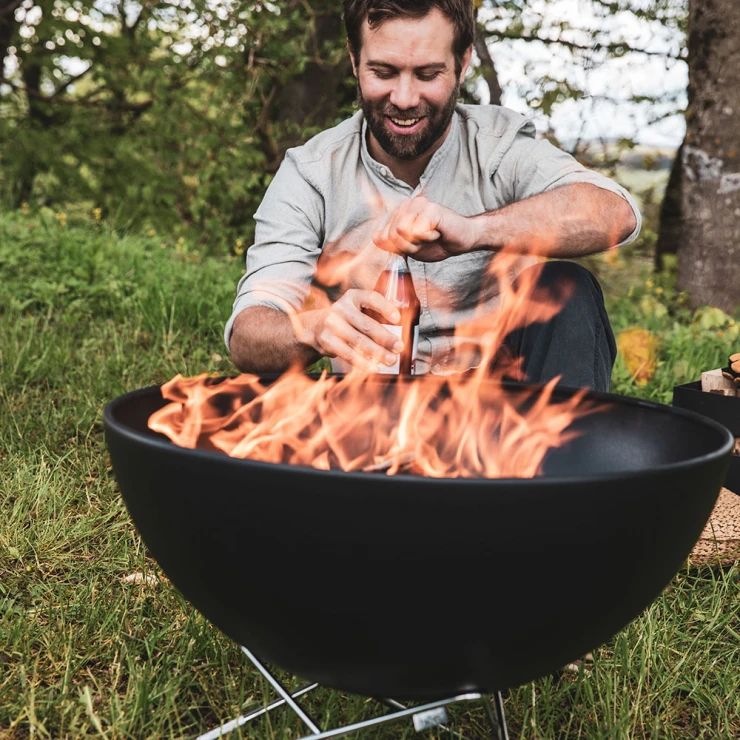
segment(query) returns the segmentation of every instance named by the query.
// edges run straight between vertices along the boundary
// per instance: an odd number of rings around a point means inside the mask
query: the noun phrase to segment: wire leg
[[[461,694],[450,698],[408,708],[403,704],[391,698],[375,698],[381,703],[395,710],[389,714],[322,732],[298,704],[295,699],[317,687],[317,683],[306,685],[291,694],[282,685],[258,659],[245,646],[240,646],[241,650],[268,681],[281,698],[272,702],[267,706],[253,711],[200,736],[197,740],[216,740],[236,728],[280,705],[288,705],[308,727],[311,734],[300,740],[322,740],[339,737],[361,729],[367,729],[388,722],[406,717],[414,717],[415,727],[417,717],[431,711],[462,701],[481,700],[490,723],[495,732],[496,740],[509,740],[505,719],[502,695],[497,691],[492,698],[476,693]],[[452,731],[443,724],[435,722],[439,728],[449,732],[461,740],[465,737],[460,733]]]
[[[234,730],[256,718],[265,714],[277,707],[285,704],[285,700],[281,698],[272,701],[265,707],[259,708],[226,723],[208,732],[199,736],[196,740],[218,740]],[[299,697],[318,687],[318,683],[314,683],[303,686],[291,695],[294,699]]]
[[[506,725],[504,707],[501,692],[497,691],[492,698],[484,695],[481,699],[489,722],[495,733],[496,740],[509,740],[508,731]]]
[[[393,709],[402,710],[406,709],[406,706],[394,699],[381,697],[372,697],[378,702]],[[454,737],[458,738],[458,740],[466,740],[465,736],[459,732],[451,729],[444,724],[439,723],[438,727],[442,730],[449,733]]]
[[[296,703],[291,695],[256,657],[245,646],[240,646],[242,651],[269,682],[276,692],[284,699],[286,703],[308,727],[312,734],[317,735],[321,734],[321,731],[300,706]]]

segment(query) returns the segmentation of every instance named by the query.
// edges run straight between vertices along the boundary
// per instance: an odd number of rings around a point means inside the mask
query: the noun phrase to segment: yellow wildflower
[[[55,213],[55,217],[58,222],[63,229],[66,225],[67,219],[67,215],[63,212],[60,212],[56,214]]]
[[[149,229],[146,233],[148,237],[152,237],[156,236],[156,231],[153,229]]]
[[[100,221],[102,217],[102,209],[99,207],[97,207],[93,209],[93,214],[95,221]]]
[[[653,288],[654,284],[652,280],[646,280],[644,286],[649,289]]]
[[[21,205],[22,212],[24,216],[28,216],[29,214],[29,205],[28,203],[24,201]]]
[[[618,347],[628,371],[638,386],[643,386],[653,377],[656,367],[656,359],[657,341],[655,336],[650,332],[639,327],[631,327],[621,332],[617,338]]]

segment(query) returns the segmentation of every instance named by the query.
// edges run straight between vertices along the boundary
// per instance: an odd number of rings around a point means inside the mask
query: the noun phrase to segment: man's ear
[[[473,45],[471,45],[465,52],[462,59],[461,70],[459,81],[461,85],[463,82],[472,57]]]
[[[349,42],[347,42],[347,50],[349,54],[352,66],[353,74],[357,79],[358,75],[357,62],[354,56],[350,47]]]

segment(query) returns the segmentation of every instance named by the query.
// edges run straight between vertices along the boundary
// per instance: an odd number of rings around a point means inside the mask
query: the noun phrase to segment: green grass
[[[233,644],[186,603],[148,555],[127,514],[111,472],[101,422],[104,405],[119,394],[168,379],[177,373],[234,372],[220,337],[242,269],[240,260],[205,258],[160,238],[117,235],[98,222],[61,223],[51,213],[0,217],[0,727],[0,739],[53,738],[190,738],[260,702],[265,684]],[[513,689],[505,702],[512,738],[727,738],[740,736],[740,623],[738,597],[740,568],[682,570],[651,607],[611,641],[595,651],[591,672],[545,679]],[[670,276],[653,281],[635,252],[611,265],[600,256],[585,260],[605,285],[616,331],[638,324],[655,333],[658,356],[657,372],[645,386],[636,386],[620,357],[614,372],[614,391],[669,402],[673,385],[723,363],[737,330],[731,318],[714,312],[693,312],[671,286]],[[319,688],[304,704],[321,723],[331,726],[373,716],[379,711],[372,701]],[[229,736],[260,739],[298,737],[302,728],[287,713],[279,711]],[[483,712],[477,705],[450,707],[451,726],[469,738],[488,736]],[[409,721],[368,732],[363,737],[406,738],[415,734]],[[159,585],[126,583],[124,577],[135,572],[159,577]]]

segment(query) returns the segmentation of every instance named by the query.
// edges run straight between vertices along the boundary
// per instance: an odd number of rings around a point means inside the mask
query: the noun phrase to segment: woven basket
[[[714,509],[698,541],[689,555],[688,561],[690,566],[716,566],[723,567],[731,565],[740,560],[740,496],[726,489],[722,488]]]

